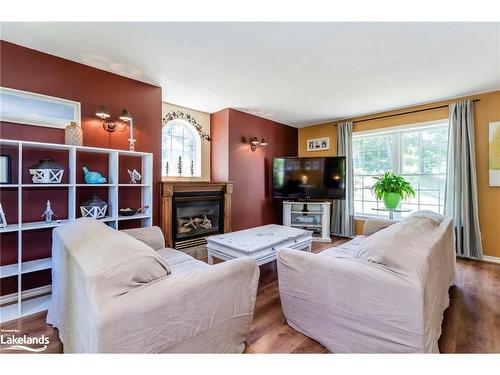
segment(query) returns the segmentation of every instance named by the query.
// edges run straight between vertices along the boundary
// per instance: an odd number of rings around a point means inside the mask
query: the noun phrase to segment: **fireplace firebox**
[[[199,244],[205,241],[196,241],[197,239],[204,238],[210,235],[224,233],[223,229],[224,201],[222,192],[186,192],[184,193],[174,193],[173,199],[172,222],[173,243],[175,248],[180,248]]]

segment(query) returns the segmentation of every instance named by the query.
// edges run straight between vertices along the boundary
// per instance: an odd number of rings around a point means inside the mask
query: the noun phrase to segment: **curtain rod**
[[[369,121],[371,121],[388,118],[393,117],[422,112],[439,109],[447,108],[449,106],[447,105],[443,105],[439,106],[410,111],[393,114],[369,118],[356,121],[353,121],[353,124],[358,123]],[[479,99],[474,99],[473,102],[478,102],[481,100]],[[335,124],[336,127],[339,124]]]

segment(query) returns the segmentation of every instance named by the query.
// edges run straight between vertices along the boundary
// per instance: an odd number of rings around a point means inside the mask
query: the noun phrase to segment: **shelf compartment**
[[[110,170],[113,169],[109,162],[113,159],[109,153],[86,151],[88,152],[83,152],[77,149],[76,156],[76,165],[75,169],[76,179],[76,185],[105,185],[103,184],[86,184],[85,178],[85,174],[82,167],[86,167],[89,171],[94,172],[100,173],[102,177],[106,178],[106,184],[112,184],[116,181],[110,175]]]
[[[38,163],[41,159],[50,158],[54,160],[54,162],[63,167],[64,171],[61,182],[61,184],[69,184],[69,148],[59,149],[49,149],[39,146],[33,147],[22,147],[22,169],[21,173],[22,177],[21,184],[43,185],[41,184],[33,184],[31,175],[29,171],[31,166]],[[59,184],[46,184],[49,185],[61,185]]]
[[[69,211],[68,207],[72,189],[75,189],[67,186],[63,187],[58,187],[52,186],[38,187],[30,186],[22,189],[22,202],[29,202],[29,204],[22,204],[22,219],[24,223],[38,222],[42,220],[42,216],[46,209],[47,201],[51,201],[51,207],[55,215],[58,215],[53,217],[53,221],[60,220],[69,219],[68,212]]]
[[[19,162],[19,144],[13,144],[1,142],[0,145],[0,154],[10,156],[10,177],[9,184],[0,184],[0,187],[4,188],[9,186],[16,187],[19,183],[19,176],[18,172]]]
[[[143,170],[142,157],[137,155],[129,155],[120,153],[118,160],[118,180],[119,184],[124,186],[127,185],[134,185],[136,184],[131,184],[131,180],[127,170],[133,171],[135,169],[140,173],[142,177],[140,181],[144,182]]]
[[[0,272],[1,278],[7,277],[12,275],[11,266],[16,265],[19,261],[18,245],[19,243],[19,233],[16,231],[14,232],[3,233],[0,237]],[[17,274],[17,268],[16,271]]]

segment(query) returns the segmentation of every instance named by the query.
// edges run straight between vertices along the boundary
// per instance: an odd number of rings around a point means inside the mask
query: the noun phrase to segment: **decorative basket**
[[[63,167],[55,163],[51,157],[42,159],[36,164],[30,167],[29,171],[32,177],[32,182],[35,184],[60,184],[62,180],[64,171]]]
[[[107,203],[101,199],[95,194],[92,198],[84,202],[80,207],[82,217],[91,217],[97,219],[106,217],[107,206],[108,207]]]
[[[82,129],[77,123],[72,121],[65,129],[65,144],[69,145],[82,146],[83,142],[83,134]]]

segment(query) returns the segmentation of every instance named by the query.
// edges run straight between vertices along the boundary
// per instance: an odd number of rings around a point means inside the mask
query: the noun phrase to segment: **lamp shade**
[[[95,115],[103,119],[111,117],[107,109],[104,105],[100,105],[97,110]]]
[[[268,144],[263,137],[261,141],[260,140],[260,145],[263,146],[267,146]]]
[[[251,137],[250,143],[254,145],[258,145],[259,143],[258,139],[256,138],[258,137],[253,137],[252,139]]]
[[[130,112],[126,109],[123,109],[121,114],[120,119],[124,121],[131,121],[132,119]]]

